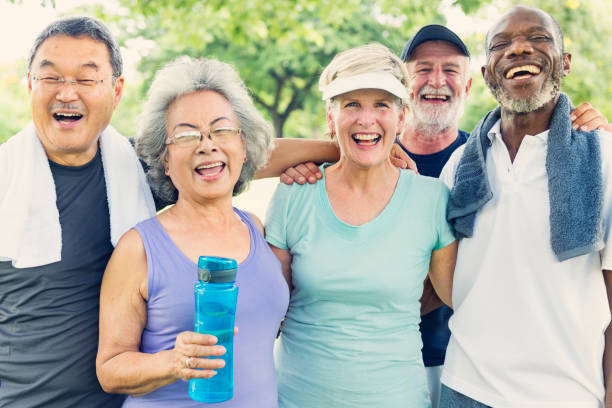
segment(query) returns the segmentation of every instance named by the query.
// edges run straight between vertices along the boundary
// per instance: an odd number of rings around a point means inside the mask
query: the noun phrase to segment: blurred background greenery
[[[90,15],[102,19],[117,37],[125,53],[130,53],[134,72],[126,81],[123,99],[111,123],[127,137],[135,133],[135,121],[155,71],[165,63],[182,55],[214,57],[233,64],[247,84],[258,107],[274,125],[278,137],[319,138],[324,134],[324,106],[317,87],[319,73],[338,51],[375,40],[388,46],[399,54],[404,44],[422,25],[432,23],[447,24],[463,38],[472,52],[471,73],[474,79],[461,127],[469,131],[482,115],[496,105],[481,78],[480,67],[484,60],[483,43],[487,27],[506,9],[517,2],[504,0],[207,0],[115,0],[102,2],[88,1],[64,11],[58,15]],[[563,88],[575,102],[589,101],[612,120],[612,48],[607,44],[612,35],[612,9],[609,0],[523,0],[519,3],[540,7],[553,15],[564,29],[566,50],[573,54],[571,75],[565,79]],[[27,70],[25,58],[0,61],[0,144],[20,129],[30,120],[25,74]],[[62,0],[0,0],[15,7],[31,7],[34,1],[38,9],[60,7]],[[35,35],[45,26],[30,25]],[[24,21],[12,24],[28,24]]]

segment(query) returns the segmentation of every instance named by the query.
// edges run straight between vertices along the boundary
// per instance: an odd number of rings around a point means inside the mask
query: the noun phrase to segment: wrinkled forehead
[[[487,33],[486,42],[487,47],[495,37],[511,37],[515,35],[537,31],[545,31],[554,36],[555,40],[557,39],[555,25],[551,16],[542,10],[524,7],[515,7],[503,15],[492,27]]]

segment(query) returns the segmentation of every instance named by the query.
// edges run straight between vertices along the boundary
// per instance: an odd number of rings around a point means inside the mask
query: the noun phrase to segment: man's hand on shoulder
[[[390,159],[393,165],[399,168],[412,170],[418,174],[417,164],[410,157],[400,146],[394,143],[392,147],[390,155]]]
[[[312,162],[308,162],[306,163],[302,163],[294,167],[287,168],[280,176],[280,181],[285,184],[291,185],[295,182],[299,184],[305,184],[306,182],[313,184],[322,178],[322,175],[320,170],[316,164]]]
[[[597,129],[598,130],[604,130],[608,132],[612,132],[612,126],[604,116],[588,102],[584,102],[577,107],[571,112],[570,117],[572,121],[572,128],[575,130],[589,131]]]

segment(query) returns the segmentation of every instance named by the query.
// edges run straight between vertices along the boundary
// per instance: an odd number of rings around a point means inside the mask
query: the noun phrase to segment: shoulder
[[[470,135],[470,133],[466,131],[459,129],[458,132],[458,136],[457,141],[458,139],[459,144],[463,144],[466,142]]]
[[[440,175],[440,179],[449,189],[453,187],[454,181],[454,176],[459,162],[465,149],[465,145],[462,145],[454,151],[445,165]]]
[[[417,195],[432,197],[447,194],[448,189],[440,179],[433,177],[418,175],[409,170],[402,170],[402,175],[399,182],[403,184],[408,188],[412,188],[418,191]]]

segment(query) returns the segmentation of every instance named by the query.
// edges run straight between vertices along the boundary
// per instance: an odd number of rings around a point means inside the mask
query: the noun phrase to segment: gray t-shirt
[[[113,248],[110,239],[109,214],[102,161],[99,151],[92,161],[81,167],[66,167],[49,161],[57,193],[57,202],[62,230],[62,261],[38,267],[17,269],[8,262],[0,262],[0,407],[88,407],[119,407],[125,397],[103,393],[96,376],[95,366],[98,338],[99,296],[101,279]]]

